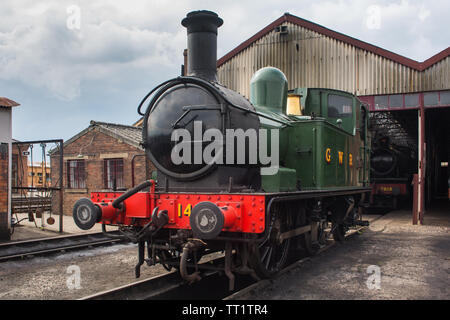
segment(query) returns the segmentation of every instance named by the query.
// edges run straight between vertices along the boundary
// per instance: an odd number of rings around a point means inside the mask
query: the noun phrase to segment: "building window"
[[[85,173],[85,161],[83,160],[71,160],[67,161],[67,174],[68,188],[73,189],[81,189],[86,188]]]
[[[104,179],[105,189],[111,189],[115,190],[117,189],[124,188],[123,177],[123,159],[104,159]]]

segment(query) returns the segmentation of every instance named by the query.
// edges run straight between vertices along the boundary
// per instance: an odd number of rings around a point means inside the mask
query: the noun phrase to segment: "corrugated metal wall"
[[[325,87],[348,91],[358,95],[367,95],[450,89],[450,56],[422,72],[418,71],[375,54],[291,23],[287,21],[288,34],[284,35],[272,31],[229,60],[219,67],[218,72],[219,81],[228,87],[248,97],[250,80],[255,71],[263,67],[272,66],[279,68],[284,72],[289,82],[289,88],[302,87]]]

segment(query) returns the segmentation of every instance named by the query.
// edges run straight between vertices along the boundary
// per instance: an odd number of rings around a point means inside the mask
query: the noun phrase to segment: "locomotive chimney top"
[[[209,81],[217,81],[217,29],[223,24],[223,20],[215,13],[210,11],[202,10],[188,13],[186,17],[182,21],[182,25],[187,28],[188,42],[188,65],[187,76],[197,76]]]

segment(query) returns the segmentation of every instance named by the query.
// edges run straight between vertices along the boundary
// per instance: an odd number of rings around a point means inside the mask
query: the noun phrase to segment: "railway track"
[[[214,270],[203,272],[201,280],[192,284],[187,284],[181,277],[177,270],[164,274],[143,280],[81,298],[80,300],[179,300],[188,298],[194,300],[204,299],[215,300],[220,300],[230,294],[228,290],[228,278],[224,276],[222,272]],[[236,291],[240,290],[256,282],[251,277],[236,275]],[[210,265],[212,269],[216,266],[224,264],[224,258],[222,257],[203,263],[203,265]]]
[[[101,233],[78,234],[76,235],[68,235],[45,238],[11,242],[0,244],[0,262],[10,260],[21,259],[29,257],[45,255],[72,250],[82,249],[99,246],[124,242],[124,240],[118,239],[112,239]]]
[[[244,276],[236,274],[236,288],[232,293],[228,289],[228,278],[221,272],[212,270],[204,273],[201,280],[193,284],[187,284],[180,276],[178,271],[174,271],[112,289],[81,298],[81,300],[173,300],[190,298],[188,300],[231,300],[240,299],[253,290],[257,290],[270,284],[273,279],[266,279],[258,281],[249,276]],[[302,264],[310,259],[310,257],[303,257],[286,267],[278,276]],[[203,263],[205,264],[211,264],[213,267],[224,263],[223,257]],[[366,227],[360,227],[350,231],[346,234],[346,238],[356,234]],[[318,253],[325,251],[334,246],[336,242],[332,240],[325,246]]]

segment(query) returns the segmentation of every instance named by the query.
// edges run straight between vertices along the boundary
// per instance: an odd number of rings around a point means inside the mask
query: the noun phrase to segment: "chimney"
[[[203,11],[195,11],[188,13],[186,17],[182,21],[182,25],[187,28],[188,44],[188,52],[187,75],[199,77],[209,81],[217,82],[217,29],[223,24],[223,20],[214,12],[202,10]]]

